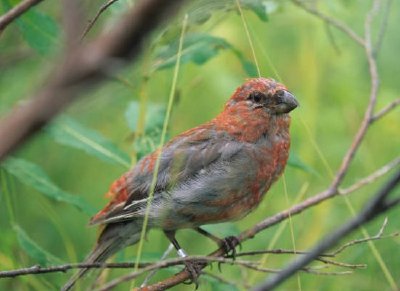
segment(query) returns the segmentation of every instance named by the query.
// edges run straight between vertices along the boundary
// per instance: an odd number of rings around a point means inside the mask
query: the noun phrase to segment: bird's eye
[[[265,95],[262,93],[258,91],[255,91],[250,93],[248,99],[249,99],[256,103],[260,103],[261,101],[265,99]]]

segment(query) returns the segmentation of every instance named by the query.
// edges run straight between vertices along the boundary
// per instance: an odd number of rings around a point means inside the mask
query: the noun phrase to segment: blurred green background
[[[197,1],[185,6],[182,12],[149,39],[138,62],[110,76],[108,80],[68,108],[63,116],[33,138],[0,167],[0,269],[7,270],[40,264],[49,265],[82,261],[94,244],[98,230],[87,226],[90,216],[106,204],[107,200],[104,196],[110,184],[145,154],[153,150],[158,144],[170,90],[183,15],[188,12],[188,23],[175,97],[167,138],[214,118],[235,89],[247,78],[256,74],[253,57],[243,23],[234,1]],[[208,226],[209,230],[219,236],[235,235],[267,217],[327,188],[361,122],[368,101],[370,86],[368,66],[363,49],[345,35],[288,1],[244,1],[240,2],[247,22],[262,76],[274,78],[284,83],[297,97],[301,106],[292,113],[292,133],[291,163],[286,169],[284,177],[275,184],[256,211],[238,222]],[[4,116],[13,106],[22,103],[42,87],[62,51],[62,10],[57,3],[45,1],[6,29],[0,36],[0,116]],[[300,273],[283,284],[278,290],[392,290],[388,273],[400,288],[400,238],[393,237],[375,241],[374,245],[388,270],[385,275],[381,264],[366,243],[354,246],[339,255],[335,260],[353,264],[367,264],[367,269],[354,270],[351,275],[329,276]],[[306,250],[353,216],[344,197],[337,197],[308,210],[286,222],[264,231],[242,245],[242,251],[282,248]],[[372,126],[354,160],[343,185],[348,186],[399,156],[400,142],[399,131],[400,117],[398,108]],[[375,40],[383,21],[387,18],[387,30],[378,57],[380,85],[377,110],[399,97],[399,36],[400,3],[393,0],[387,17],[382,14],[387,1],[382,1],[382,10],[372,25]],[[221,273],[215,265],[207,271],[223,277],[234,285],[225,284],[209,276],[201,276],[199,290],[244,290],[262,280],[268,275],[237,266],[223,265]],[[312,1],[322,12],[346,22],[361,36],[364,32],[364,19],[373,1],[337,1]],[[0,280],[0,290],[53,290],[59,288],[73,272],[28,276]],[[204,255],[215,249],[214,243],[190,230],[178,231],[178,239],[189,254]],[[103,14],[85,40],[89,40],[112,25],[133,2],[120,0]],[[144,245],[143,260],[158,260],[169,244],[160,230],[151,230]],[[384,177],[348,196],[349,203],[357,212],[388,177]],[[279,269],[292,259],[294,255],[271,255],[244,258],[263,261],[263,267]],[[389,212],[385,235],[399,231],[399,208]],[[117,261],[132,260],[136,255],[136,245],[116,256]],[[372,235],[376,235],[383,222],[383,216],[364,227]],[[97,12],[99,2],[81,1],[91,17]],[[152,281],[174,274],[179,268],[159,271]],[[1,0],[0,9],[2,14],[19,1]],[[330,266],[322,272],[350,271],[339,267]],[[357,231],[341,243],[364,236],[361,231]],[[173,290],[192,290],[194,286],[180,285]],[[128,282],[116,290],[126,290],[131,286]],[[111,271],[112,278],[126,271]]]

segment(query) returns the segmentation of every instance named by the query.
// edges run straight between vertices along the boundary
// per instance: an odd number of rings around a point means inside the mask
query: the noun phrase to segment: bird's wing
[[[153,203],[157,203],[157,197],[166,193],[170,189],[196,176],[201,170],[206,169],[217,161],[229,160],[242,149],[243,145],[237,142],[230,136],[225,133],[214,130],[210,125],[192,129],[178,136],[171,141],[162,149],[154,191]],[[160,151],[156,151],[151,154],[143,158],[135,167],[113,183],[108,193],[112,199],[101,211],[92,218],[90,224],[99,224],[115,222],[126,220],[143,214],[138,212],[146,207],[152,182],[157,159]]]

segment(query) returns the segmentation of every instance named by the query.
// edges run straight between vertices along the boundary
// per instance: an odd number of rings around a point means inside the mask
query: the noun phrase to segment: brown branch
[[[368,176],[364,178],[361,179],[352,185],[348,187],[343,189],[339,189],[340,196],[341,195],[347,195],[357,190],[362,187],[371,183],[375,181],[379,178],[400,165],[400,156],[392,161],[385,165]]]
[[[336,231],[317,244],[314,248],[310,250],[310,253],[292,262],[281,272],[257,286],[254,290],[260,291],[263,290],[271,290],[276,287],[299,270],[302,269],[320,255],[333,246],[338,243],[339,240],[364,224],[370,221],[391,208],[399,204],[400,204],[400,200],[397,198],[397,204],[388,204],[386,200],[388,196],[400,183],[400,172],[399,170],[369,202],[361,211],[357,216],[349,221]]]
[[[0,271],[0,278],[5,278],[21,276],[27,275],[38,274],[52,273],[59,272],[65,272],[71,269],[79,269],[84,268],[82,269],[91,268],[99,269],[110,268],[133,268],[136,263],[126,262],[124,263],[87,263],[67,264],[56,266],[44,267],[37,265],[31,267],[18,269],[14,270],[4,271]],[[145,263],[140,263],[140,268],[147,267],[153,263],[149,263],[143,262]]]
[[[332,25],[346,34],[357,43],[362,46],[364,46],[365,42],[363,38],[362,38],[349,27],[344,23],[338,20],[328,16],[324,14],[314,7],[315,6],[311,7],[301,0],[292,0],[292,2],[296,5],[300,7],[309,13],[316,16],[324,21],[329,25]]]
[[[0,122],[0,161],[21,145],[35,133],[45,125],[68,105],[85,91],[99,84],[108,75],[126,62],[136,58],[140,51],[144,40],[164,18],[174,12],[182,0],[173,1],[153,0],[141,0],[109,31],[101,35],[90,43],[71,52],[70,56],[60,62],[53,73],[47,78],[41,90],[27,102],[23,105],[15,108],[4,118]]]
[[[4,15],[0,16],[0,33],[11,23],[27,11],[32,7],[38,4],[44,0],[25,0],[23,1],[22,1],[17,5],[5,13]]]
[[[373,116],[371,122],[374,122],[378,120],[387,114],[394,109],[399,105],[400,105],[400,97],[389,104],[380,111]]]
[[[119,0],[108,0],[107,2],[100,7],[99,11],[98,11],[93,19],[89,21],[89,22],[83,33],[82,32],[81,40],[83,40],[88,33],[92,28],[97,21],[101,14],[113,4]]]

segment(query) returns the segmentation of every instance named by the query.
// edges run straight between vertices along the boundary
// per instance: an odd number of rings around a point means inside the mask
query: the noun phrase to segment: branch
[[[364,178],[361,179],[352,185],[348,187],[343,189],[339,189],[340,196],[341,195],[347,195],[359,189],[360,188],[373,182],[393,169],[399,166],[400,164],[400,156],[392,161],[385,165],[368,176]]]
[[[321,254],[336,244],[342,238],[364,224],[375,218],[389,209],[399,204],[400,204],[400,200],[397,200],[397,204],[388,204],[386,200],[388,195],[391,193],[400,182],[400,171],[398,171],[390,181],[386,183],[361,211],[357,216],[345,224],[332,234],[319,243],[306,255],[293,262],[277,275],[257,286],[254,290],[258,291],[265,290],[271,290],[301,269],[306,266]]]
[[[16,19],[27,11],[32,7],[43,1],[44,0],[25,0],[23,1],[22,1],[17,5],[5,13],[4,15],[0,16],[0,33],[11,23]]]
[[[373,116],[371,120],[371,123],[376,121],[378,120],[387,114],[394,109],[399,105],[400,105],[400,97],[389,104],[380,111]]]
[[[357,43],[362,46],[364,47],[365,43],[365,40],[358,35],[349,27],[344,23],[338,20],[328,16],[324,14],[314,7],[312,7],[308,5],[301,0],[292,0],[292,2],[296,5],[300,7],[309,13],[312,14],[326,22],[326,23],[335,27],[340,30],[346,34]]]
[[[0,271],[0,278],[14,277],[26,275],[37,274],[53,273],[58,272],[65,272],[71,269],[79,269],[84,268],[82,269],[91,268],[99,269],[108,268],[134,268],[134,263],[127,262],[125,263],[87,263],[67,264],[56,266],[44,267],[37,265],[31,267],[14,270],[6,271]],[[139,267],[147,267],[153,263],[141,263]]]
[[[104,4],[102,5],[97,13],[93,19],[89,21],[89,23],[85,29],[81,37],[81,41],[84,38],[94,25],[95,23],[104,11],[113,4],[119,0],[109,0]]]
[[[0,161],[30,138],[68,105],[80,96],[82,92],[99,84],[108,75],[130,60],[134,59],[139,55],[143,41],[165,17],[176,11],[177,6],[183,1],[142,0],[137,2],[133,8],[109,31],[101,35],[90,43],[71,52],[70,56],[62,60],[55,70],[46,80],[43,89],[22,106],[17,107],[0,121]]]

